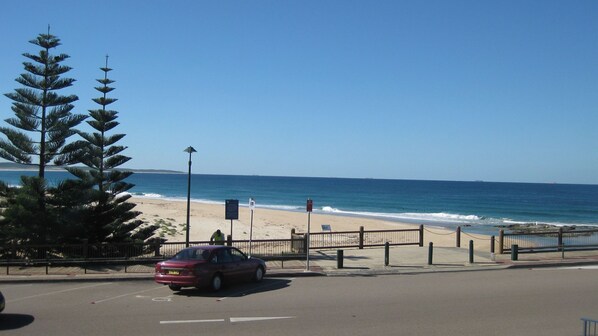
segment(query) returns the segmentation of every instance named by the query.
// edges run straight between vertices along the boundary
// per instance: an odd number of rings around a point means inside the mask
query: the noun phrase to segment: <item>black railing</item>
[[[598,229],[578,229],[566,231],[562,228],[558,229],[560,230],[523,233],[504,233],[503,229],[499,233],[499,241],[498,245],[500,254],[511,252],[511,246],[517,245],[520,253],[531,252],[543,252],[562,251],[565,247],[568,251],[585,250],[598,250]]]
[[[362,226],[359,231],[325,232],[310,233],[310,249],[320,249],[343,248],[356,247],[360,248],[369,247],[384,246],[387,242],[391,245],[395,246],[402,245],[414,245],[423,246],[423,225],[416,229],[379,230],[365,231]],[[297,235],[305,235],[302,233],[297,233]]]
[[[0,266],[6,267],[6,274],[10,274],[10,267],[45,266],[47,274],[50,267],[63,266],[73,266],[82,267],[86,270],[94,265],[150,265],[158,261],[170,258],[186,246],[185,242],[155,242],[151,243],[91,244],[37,245],[27,245],[17,244],[0,246]],[[382,246],[387,242],[391,245],[416,245],[423,246],[423,225],[418,229],[380,230],[365,231],[362,226],[359,231],[331,232],[310,233],[310,249],[325,249],[354,247],[358,248]],[[307,238],[305,234],[291,232],[291,239],[243,240],[232,240],[227,243],[236,247],[253,256],[269,260],[277,260],[305,258]],[[194,241],[189,243],[190,246],[211,244],[209,241]]]

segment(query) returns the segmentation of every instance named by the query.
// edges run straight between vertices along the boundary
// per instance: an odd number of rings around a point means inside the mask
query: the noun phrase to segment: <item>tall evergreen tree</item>
[[[28,60],[23,63],[25,72],[15,80],[23,86],[5,95],[13,101],[12,107],[15,117],[4,120],[12,127],[0,127],[0,133],[4,134],[7,139],[0,139],[0,157],[16,163],[38,165],[38,177],[23,177],[21,188],[8,194],[0,219],[0,239],[18,242],[41,243],[56,242],[60,234],[60,214],[55,210],[60,210],[51,202],[57,188],[49,188],[44,177],[47,164],[53,161],[56,165],[71,164],[74,158],[72,154],[78,149],[74,143],[66,144],[67,139],[77,132],[75,128],[88,116],[71,114],[74,102],[79,98],[75,95],[60,95],[60,90],[70,87],[75,80],[63,77],[71,68],[62,64],[69,56],[65,54],[53,55],[51,51],[62,44],[56,36],[51,35],[48,26],[48,34],[41,34],[29,42],[41,48],[37,54],[23,53]]]
[[[75,127],[83,121],[88,116],[72,114],[73,104],[79,98],[75,95],[60,95],[57,91],[70,87],[75,79],[60,77],[72,69],[60,63],[70,57],[66,54],[52,55],[51,50],[61,45],[60,39],[50,33],[48,28],[48,34],[39,34],[31,43],[41,48],[38,55],[26,53],[22,55],[30,60],[23,63],[26,72],[15,80],[24,87],[15,89],[15,93],[9,93],[5,95],[13,101],[12,107],[15,117],[4,120],[14,128],[0,127],[0,132],[5,135],[7,139],[0,139],[0,157],[16,163],[29,164],[37,164],[39,168],[38,177],[44,178],[46,165],[52,161],[57,165],[70,164],[73,158],[70,154],[77,149],[72,145],[66,145],[66,140],[76,133]],[[26,132],[37,134],[36,138],[30,137]],[[31,157],[37,157],[36,163]]]
[[[115,81],[108,78],[108,72],[112,70],[108,66],[108,56],[106,56],[106,66],[101,68],[105,78],[96,80],[103,85],[94,88],[103,95],[92,100],[101,107],[88,112],[92,118],[86,122],[96,131],[92,133],[78,132],[84,140],[77,142],[76,146],[84,149],[77,154],[77,160],[91,169],[81,169],[73,167],[67,168],[69,172],[78,177],[83,185],[91,185],[95,186],[88,212],[85,218],[85,226],[87,230],[87,237],[90,243],[103,242],[117,242],[144,241],[152,236],[158,226],[150,226],[144,227],[144,221],[134,219],[141,213],[132,210],[136,205],[127,201],[132,195],[124,193],[134,186],[124,180],[133,172],[115,169],[129,160],[131,158],[120,154],[127,147],[114,145],[126,135],[120,134],[107,135],[110,131],[120,124],[116,120],[119,112],[106,109],[111,104],[118,100],[107,96],[114,88],[108,86]]]

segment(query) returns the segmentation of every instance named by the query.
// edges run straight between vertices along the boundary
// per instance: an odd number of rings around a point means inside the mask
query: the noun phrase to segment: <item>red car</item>
[[[154,278],[157,283],[168,285],[173,291],[177,291],[184,287],[209,287],[216,292],[221,289],[223,282],[254,281],[258,282],[262,280],[266,271],[266,266],[263,260],[256,258],[250,258],[236,248],[218,245],[208,245],[206,246],[197,246],[186,248],[178,252],[173,258],[156,264]]]

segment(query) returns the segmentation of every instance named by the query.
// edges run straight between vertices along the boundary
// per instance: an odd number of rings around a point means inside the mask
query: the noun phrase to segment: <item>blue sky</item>
[[[27,42],[50,29],[63,43],[55,52],[72,56],[64,63],[74,68],[67,74],[78,81],[64,93],[79,95],[75,112],[83,114],[97,106],[90,99],[99,95],[94,89],[107,53],[115,90],[111,96],[120,100],[110,107],[120,112],[116,132],[128,134],[119,144],[129,146],[124,153],[133,158],[125,167],[186,170],[188,155],[183,151],[189,144],[199,151],[193,155],[193,173],[447,180],[521,181],[598,184],[598,1],[261,1],[56,1],[9,1],[2,5],[0,71],[0,92],[9,93],[19,86],[14,80],[23,72],[24,52],[38,53],[36,47]],[[12,117],[10,99],[0,96],[0,119]],[[91,131],[85,124],[79,128]]]

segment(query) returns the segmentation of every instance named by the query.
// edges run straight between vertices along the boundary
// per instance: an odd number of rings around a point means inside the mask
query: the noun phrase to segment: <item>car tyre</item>
[[[215,274],[212,279],[211,282],[211,289],[216,292],[217,291],[219,291],[222,287],[222,276],[219,274]]]
[[[168,285],[171,290],[174,291],[179,291],[181,290],[181,286],[175,285],[171,285],[173,284],[169,285]]]
[[[260,266],[258,266],[254,274],[253,280],[256,282],[259,282],[263,280],[264,274],[264,269]]]

